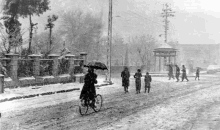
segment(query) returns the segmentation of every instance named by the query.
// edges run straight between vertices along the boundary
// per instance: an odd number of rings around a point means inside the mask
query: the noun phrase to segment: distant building
[[[209,64],[210,65],[215,65],[220,64],[220,44],[180,44],[178,45],[179,53],[179,64],[184,64],[188,66],[189,68],[190,64],[193,66],[193,68],[198,67],[207,68]]]

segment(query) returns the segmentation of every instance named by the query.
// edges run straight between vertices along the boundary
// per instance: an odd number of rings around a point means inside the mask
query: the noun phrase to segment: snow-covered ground
[[[175,80],[168,80],[167,77],[161,78],[153,76],[152,89],[150,94],[143,93],[143,82],[142,87],[141,94],[135,94],[134,78],[131,78],[131,83],[128,94],[124,94],[120,77],[113,78],[114,84],[97,89],[97,93],[103,95],[104,101],[104,105],[101,111],[95,114],[90,108],[90,110],[87,116],[80,116],[77,108],[80,91],[76,91],[65,93],[18,100],[0,103],[0,110],[2,113],[1,124],[0,128],[6,130],[14,129],[16,128],[24,130],[40,130],[45,129],[52,130],[97,130],[95,129],[103,130],[116,130],[120,129],[141,130],[175,130],[188,129],[203,130],[203,128],[215,128],[219,126],[218,120],[220,119],[219,116],[213,116],[220,113],[219,109],[213,109],[220,107],[212,104],[220,104],[220,82],[218,77],[202,77],[200,81],[195,81],[194,78],[189,78],[190,82],[175,82]],[[208,117],[212,117],[209,123],[203,121]],[[215,118],[215,123],[210,124]]]

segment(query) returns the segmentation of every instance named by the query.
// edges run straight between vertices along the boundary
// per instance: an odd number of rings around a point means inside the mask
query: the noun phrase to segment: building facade
[[[179,65],[183,65],[183,64],[189,67],[193,67],[194,69],[197,67],[206,68],[210,65],[216,65],[220,64],[220,44],[179,44],[178,47],[179,52],[178,53],[178,61],[177,61]]]

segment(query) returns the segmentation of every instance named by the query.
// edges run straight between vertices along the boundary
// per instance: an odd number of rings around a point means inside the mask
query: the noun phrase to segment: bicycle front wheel
[[[95,98],[95,107],[93,108],[95,112],[96,112],[100,111],[102,106],[103,100],[101,95],[99,94],[97,94]]]
[[[85,100],[84,100],[80,102],[79,107],[79,111],[82,116],[86,114],[88,110],[88,105]]]

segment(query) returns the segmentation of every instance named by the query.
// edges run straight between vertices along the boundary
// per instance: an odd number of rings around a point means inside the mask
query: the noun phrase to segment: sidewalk
[[[53,84],[41,86],[34,86],[18,88],[11,88],[13,89],[5,88],[5,89],[3,94],[0,94],[0,103],[3,102],[15,100],[21,99],[34,97],[39,96],[49,95],[58,93],[62,93],[69,92],[77,90],[81,90],[83,86],[83,83],[79,83],[76,82],[72,83],[61,84],[63,83],[56,84]],[[98,78],[98,84],[96,84],[96,87],[106,86],[111,84],[104,82],[104,78]]]

